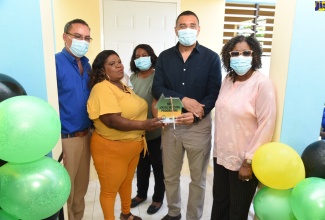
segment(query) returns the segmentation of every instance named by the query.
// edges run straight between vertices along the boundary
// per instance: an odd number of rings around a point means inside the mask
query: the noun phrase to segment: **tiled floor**
[[[99,198],[100,185],[98,180],[93,180],[95,181],[90,181],[88,191],[86,197],[86,207],[85,214],[83,220],[104,220],[100,205]],[[148,207],[152,202],[151,197],[153,193],[154,181],[153,175],[151,175],[148,193],[148,197],[146,201],[141,204],[137,207],[131,209],[132,214],[139,216],[144,220],[156,220],[161,219],[168,213],[167,203],[165,197],[163,205],[159,211],[153,215],[148,215],[146,211]],[[212,171],[208,171],[207,183],[205,200],[204,213],[202,219],[206,220],[210,219],[210,215],[212,204],[212,180],[213,176]],[[181,218],[185,220],[185,214],[187,203],[188,192],[188,188],[190,180],[189,174],[181,174],[181,187],[182,205],[182,209],[181,213],[183,217]],[[115,207],[115,215],[117,220],[120,214],[120,200],[117,196]],[[136,185],[136,176],[133,181],[132,190],[132,197],[136,195],[137,188]]]
[[[99,200],[99,196],[100,188],[98,180],[94,180],[90,181],[88,191],[86,197],[86,207],[85,214],[83,220],[104,220]],[[146,211],[148,207],[152,202],[151,198],[153,191],[154,183],[154,179],[152,174],[150,180],[148,196],[147,200],[137,207],[131,209],[131,212],[135,215],[140,216],[144,220],[160,220],[168,213],[166,198],[162,207],[158,212],[153,215],[148,215]],[[210,220],[210,216],[212,204],[212,195],[213,173],[213,169],[209,166],[207,174],[207,178],[206,191],[205,202],[202,220]],[[182,211],[181,212],[183,220],[185,220],[188,193],[188,189],[190,178],[188,170],[185,168],[182,170],[181,181]],[[116,220],[120,219],[119,218],[120,212],[120,200],[117,196],[115,207],[115,212]],[[136,184],[136,176],[133,181],[132,190],[132,196],[133,198],[136,194],[137,189]],[[253,219],[251,212],[249,219]]]

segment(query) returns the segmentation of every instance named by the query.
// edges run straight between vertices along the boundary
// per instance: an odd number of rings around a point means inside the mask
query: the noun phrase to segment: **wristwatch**
[[[194,123],[199,122],[201,119],[193,114],[194,117],[193,122]]]
[[[247,164],[252,164],[252,160],[250,159],[245,159]]]

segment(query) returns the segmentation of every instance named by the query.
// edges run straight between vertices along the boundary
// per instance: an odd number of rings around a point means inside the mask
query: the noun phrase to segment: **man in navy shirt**
[[[82,219],[84,213],[85,205],[84,197],[87,191],[89,180],[90,156],[90,130],[92,123],[88,116],[86,105],[90,92],[88,85],[89,78],[88,73],[91,68],[87,58],[84,56],[88,50],[88,47],[91,40],[90,33],[90,29],[87,23],[80,19],[74,19],[66,24],[64,28],[63,38],[65,45],[62,51],[55,55],[59,106],[61,125],[61,132],[63,155],[63,163],[70,176],[71,182],[71,192],[67,202],[68,214],[69,220],[78,220]]]
[[[175,46],[162,52],[157,60],[152,90],[154,98],[158,100],[162,93],[166,97],[179,97],[182,101],[184,107],[182,115],[177,118],[177,123],[175,129],[173,125],[166,126],[162,131],[162,149],[166,194],[168,205],[168,214],[161,220],[181,220],[180,174],[182,167],[184,154],[186,151],[191,175],[191,182],[189,186],[189,195],[186,215],[186,219],[197,220],[202,217],[204,202],[207,168],[210,156],[211,144],[211,123],[210,112],[214,107],[219,91],[221,83],[221,68],[219,55],[211,50],[201,45],[197,41],[197,37],[200,31],[199,20],[195,13],[191,11],[184,11],[178,17],[176,21],[175,33],[178,37],[179,41]]]

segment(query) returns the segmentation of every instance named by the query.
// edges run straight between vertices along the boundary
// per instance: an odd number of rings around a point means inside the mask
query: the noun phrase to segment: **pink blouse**
[[[252,159],[255,152],[259,146],[271,141],[274,131],[276,116],[276,100],[274,87],[271,80],[259,71],[255,71],[248,80],[242,82],[236,81],[234,84],[228,76],[223,81],[215,107],[215,125],[214,148],[213,156],[217,158],[217,163],[232,171],[239,171],[244,159]]]

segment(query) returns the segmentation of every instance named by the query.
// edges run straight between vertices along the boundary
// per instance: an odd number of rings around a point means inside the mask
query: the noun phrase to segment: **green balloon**
[[[67,171],[60,163],[49,157],[44,157],[39,160],[27,163],[8,163],[0,168],[0,207],[8,213],[19,219],[28,220],[34,220],[47,218],[60,210],[67,200],[70,193],[71,187],[70,178]]]
[[[18,220],[18,219],[5,212],[5,211],[0,209],[0,219],[3,220]]]
[[[325,179],[320,178],[316,177],[311,177],[305,179],[301,181],[293,188],[291,197],[290,202],[293,212],[298,220],[325,220]]]
[[[259,220],[296,220],[296,219],[291,209],[290,204],[291,189],[284,190],[280,190],[267,187],[265,187],[258,191],[255,197],[253,202],[255,213]]]
[[[0,159],[11,162],[20,163],[30,162],[38,159],[44,156],[50,152],[59,140],[61,126],[58,114],[51,105],[39,98],[31,96],[17,96],[5,100],[0,103]]]

